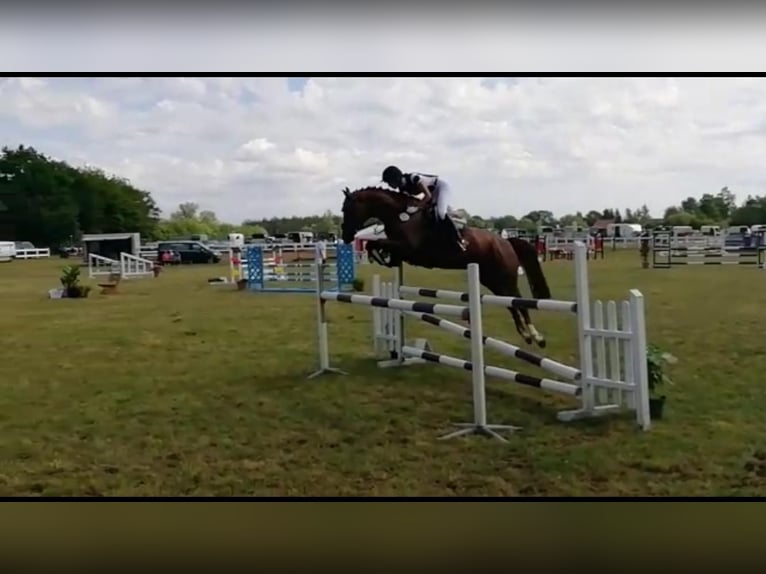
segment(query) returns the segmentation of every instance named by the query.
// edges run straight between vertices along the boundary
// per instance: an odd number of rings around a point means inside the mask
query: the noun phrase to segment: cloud
[[[574,16],[534,24],[522,17],[479,21],[477,16],[426,21],[409,11],[401,22],[379,21],[377,25],[312,14],[282,22],[264,17],[222,25],[213,16],[201,23],[191,18],[182,32],[158,17],[138,29],[120,17],[84,29],[88,21],[37,23],[33,29],[0,23],[0,59],[6,69],[60,69],[77,62],[81,69],[246,70],[300,69],[302,77],[183,78],[13,78],[0,80],[0,144],[13,146],[23,143],[76,164],[89,163],[128,178],[152,194],[166,213],[188,199],[228,220],[340,211],[341,188],[376,184],[385,165],[440,174],[452,184],[454,206],[485,216],[548,209],[558,214],[594,208],[648,206],[656,216],[668,205],[728,186],[740,196],[766,192],[766,82],[762,78],[592,77],[367,77],[349,78],[306,76],[307,70],[482,70],[513,69],[648,70],[701,69],[705,65],[744,69],[766,56],[766,35],[754,20],[728,31],[671,19],[650,28],[639,17],[620,27],[572,26]],[[36,48],[41,37],[57,50]]]
[[[379,181],[380,173],[388,163],[440,175],[452,183],[455,206],[481,215],[517,214],[545,208],[560,214],[581,209],[648,205],[656,213],[685,197],[730,187],[741,196],[766,191],[762,162],[766,154],[766,81],[759,78],[521,78],[487,81],[482,78],[309,78],[298,92],[286,78],[143,78],[139,80],[27,78],[5,79],[0,84],[0,130],[7,146],[23,143],[76,164],[88,163],[118,174],[151,192],[166,212],[183,200],[194,200],[228,220],[339,211],[341,186],[359,187]]]

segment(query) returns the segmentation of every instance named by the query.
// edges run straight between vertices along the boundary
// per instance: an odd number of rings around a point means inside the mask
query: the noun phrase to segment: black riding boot
[[[461,251],[466,251],[466,247],[465,242],[462,237],[454,221],[447,214],[443,221],[448,233],[454,240]]]

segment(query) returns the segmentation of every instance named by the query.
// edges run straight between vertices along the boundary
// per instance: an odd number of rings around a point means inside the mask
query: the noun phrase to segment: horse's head
[[[357,232],[368,224],[370,219],[378,219],[385,225],[390,218],[397,215],[399,211],[403,209],[406,204],[406,198],[398,197],[401,195],[386,189],[377,187],[367,187],[350,192],[347,187],[343,191],[345,197],[342,209],[343,216],[342,227],[342,239],[347,244],[353,242]]]

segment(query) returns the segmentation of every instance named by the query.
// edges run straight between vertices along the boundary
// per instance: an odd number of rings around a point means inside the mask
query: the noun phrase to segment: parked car
[[[8,241],[0,241],[0,262],[10,262],[15,258],[16,254],[16,248],[14,242]]]
[[[182,263],[186,263],[190,264],[197,263],[217,263],[221,261],[221,256],[199,241],[187,240],[177,240],[175,241],[165,241],[159,242],[157,260],[162,263],[164,252],[176,252],[171,256],[171,260],[176,260]]]

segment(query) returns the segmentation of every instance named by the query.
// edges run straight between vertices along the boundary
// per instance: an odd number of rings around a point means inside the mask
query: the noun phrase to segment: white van
[[[693,227],[687,225],[685,226],[672,226],[671,231],[672,235],[677,236],[682,236],[693,235],[694,231]]]
[[[0,262],[8,262],[14,259],[16,255],[16,249],[15,242],[4,241],[0,241]]]
[[[641,236],[642,231],[642,227],[640,224],[624,223],[609,223],[606,228],[606,236],[611,237],[628,238]]]
[[[703,225],[699,228],[702,235],[711,236],[718,236],[721,234],[721,230],[719,226],[715,225]]]
[[[301,231],[296,231],[292,232],[287,233],[288,242],[293,243],[301,244],[308,243],[312,243],[314,240],[314,236],[313,232]]]
[[[748,232],[750,232],[750,227],[746,225],[741,225],[737,226],[732,226],[726,229],[726,235],[743,235]]]
[[[228,239],[229,247],[234,248],[243,248],[245,244],[245,239],[243,233],[228,233]]]
[[[548,226],[540,225],[538,227],[538,234],[541,235],[550,235],[554,234],[555,230],[556,229],[552,226]]]

